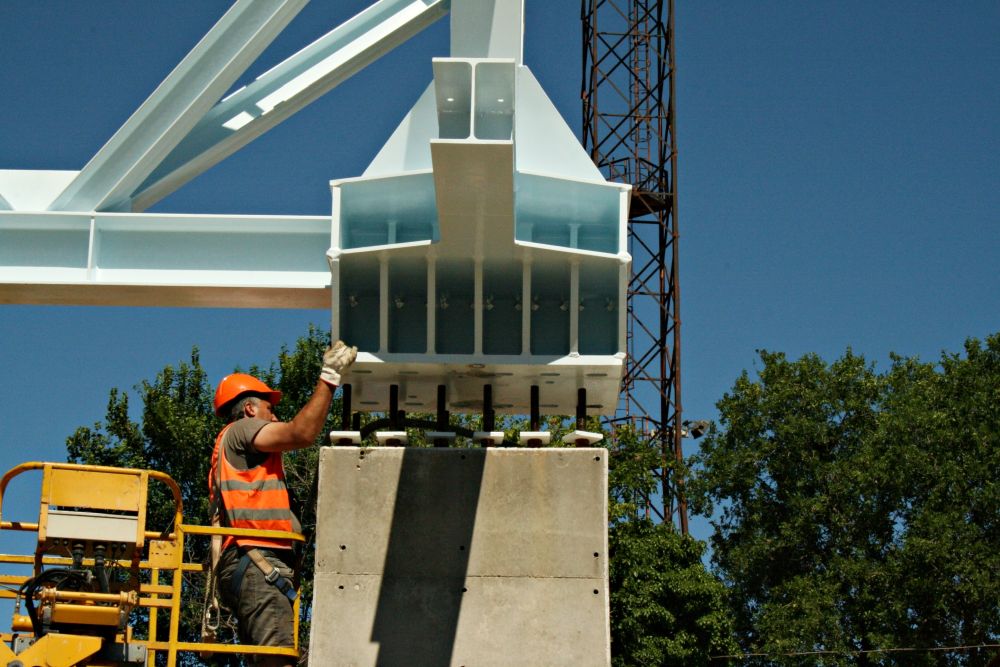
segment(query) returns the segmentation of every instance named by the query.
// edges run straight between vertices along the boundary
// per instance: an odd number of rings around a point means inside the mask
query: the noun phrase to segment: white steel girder
[[[381,0],[259,77],[251,84],[233,93],[214,106],[138,188],[133,196],[131,207],[134,211],[144,210],[223,159],[294,114],[447,13],[449,0]]]
[[[626,249],[629,186],[607,183],[525,66],[518,64],[520,21],[513,1],[495,10],[492,23],[475,22],[477,35],[491,35],[465,56],[433,59],[434,80],[361,177],[333,181],[333,244],[329,253],[334,285],[332,334],[359,346],[359,356],[351,371],[352,404],[362,410],[390,410],[390,387],[396,387],[399,409],[432,412],[438,387],[445,387],[446,410],[485,411],[484,387],[488,384],[491,410],[522,415],[532,410],[530,387],[537,387],[538,410],[567,415],[581,408],[600,415],[614,412],[624,363],[626,328],[626,294],[630,257]],[[484,14],[486,2],[466,7]]]
[[[330,217],[316,217],[24,212],[0,211],[0,303],[149,306],[310,308],[330,308],[330,271],[320,249],[330,245]]]
[[[98,152],[48,208],[52,211],[120,210],[127,208],[133,192],[149,175],[166,155],[184,138],[200,119],[306,4],[308,0],[238,0],[176,67],[127,121]]]
[[[330,274],[324,252],[331,246],[330,217],[153,215],[106,212],[102,209],[143,209],[302,108],[449,11],[450,0],[381,0],[208,110],[308,0],[239,0],[81,172],[0,170],[0,303],[291,308],[330,308]],[[255,118],[237,128],[251,109]]]

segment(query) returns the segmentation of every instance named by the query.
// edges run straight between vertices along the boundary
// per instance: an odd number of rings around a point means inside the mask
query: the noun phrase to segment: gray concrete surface
[[[607,574],[607,472],[606,449],[444,449],[336,447],[322,450],[320,462],[314,605],[310,653],[312,665],[438,666],[443,665],[606,665],[610,664]]]

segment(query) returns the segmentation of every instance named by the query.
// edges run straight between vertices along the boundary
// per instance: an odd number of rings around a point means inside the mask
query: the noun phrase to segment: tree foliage
[[[682,535],[669,523],[655,523],[644,515],[645,504],[656,495],[658,481],[654,472],[660,465],[660,451],[629,428],[619,430],[610,448],[609,489],[609,580],[611,592],[610,606],[613,664],[617,667],[634,666],[707,665],[712,655],[731,654],[736,648],[732,638],[732,621],[723,584],[703,565],[704,543]]]
[[[701,560],[705,544],[677,532],[670,524],[653,522],[644,518],[619,523],[612,527],[609,537],[610,548],[609,575],[611,590],[612,653],[614,666],[648,665],[657,666],[708,665],[712,655],[730,654],[735,648],[732,638],[732,624],[724,587],[705,567]]]
[[[696,510],[708,514],[717,508],[712,541],[714,563],[729,588],[740,641],[745,652],[770,654],[758,664],[891,665],[939,665],[985,665],[993,652],[940,650],[897,653],[893,649],[940,649],[997,642],[1000,630],[1000,339],[999,334],[982,342],[968,340],[964,355],[946,353],[936,365],[896,356],[885,374],[851,351],[829,365],[813,354],[792,362],[780,353],[760,352],[761,366],[756,380],[744,373],[718,404],[721,425],[708,435],[696,460],[700,475],[690,486]]]

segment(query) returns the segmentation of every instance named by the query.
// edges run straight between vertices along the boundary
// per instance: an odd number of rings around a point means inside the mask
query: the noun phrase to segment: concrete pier
[[[328,447],[321,451],[313,619],[310,643],[311,665],[361,666],[606,665],[610,663],[607,572],[607,451],[599,448],[563,449],[453,449]]]

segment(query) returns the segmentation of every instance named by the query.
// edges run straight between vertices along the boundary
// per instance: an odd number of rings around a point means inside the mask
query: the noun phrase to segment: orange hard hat
[[[224,409],[234,400],[247,393],[259,394],[264,396],[273,406],[279,402],[282,396],[282,392],[273,390],[260,380],[250,375],[242,373],[234,373],[223,378],[218,385],[214,399],[214,407],[216,415],[221,417]]]

